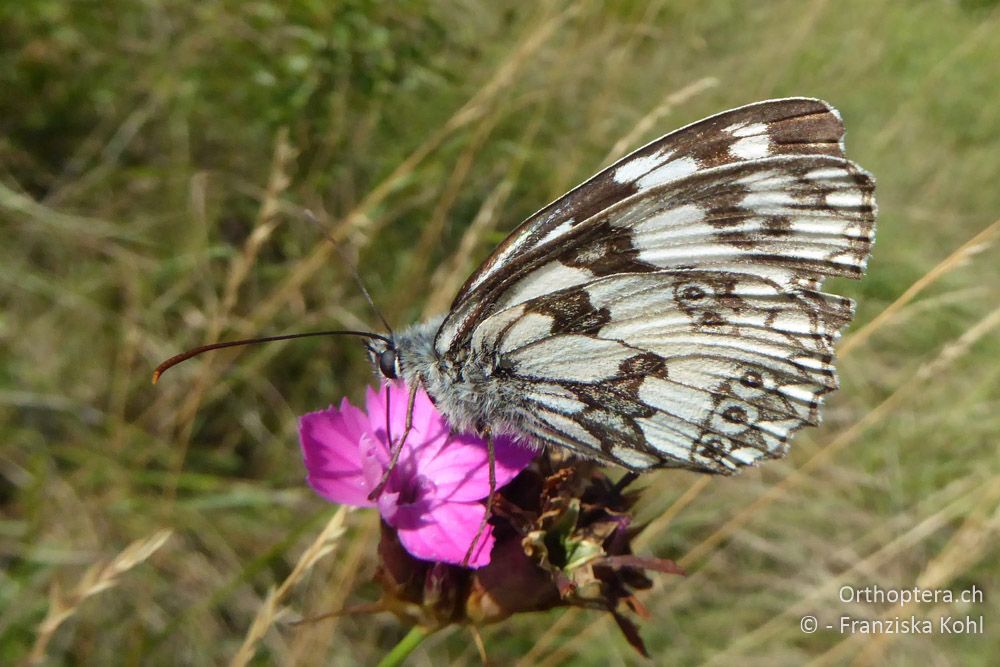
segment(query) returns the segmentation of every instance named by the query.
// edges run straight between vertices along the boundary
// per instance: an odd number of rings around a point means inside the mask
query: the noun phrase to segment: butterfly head
[[[435,368],[439,360],[434,347],[434,340],[442,318],[433,318],[425,322],[408,327],[400,331],[386,335],[374,335],[365,342],[370,360],[378,375],[387,380],[402,380],[411,386],[418,382],[422,383],[429,377],[436,375]]]
[[[371,339],[367,345],[368,352],[372,363],[383,377],[389,380],[394,380],[401,377],[401,371],[398,350],[394,340],[390,339]]]

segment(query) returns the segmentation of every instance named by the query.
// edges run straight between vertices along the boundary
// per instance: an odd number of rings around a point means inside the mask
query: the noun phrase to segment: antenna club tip
[[[160,370],[155,370],[152,375],[151,381],[153,385],[156,385],[162,373]]]

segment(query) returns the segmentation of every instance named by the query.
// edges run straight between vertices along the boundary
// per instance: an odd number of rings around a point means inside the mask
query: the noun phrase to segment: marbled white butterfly
[[[818,423],[821,397],[837,387],[832,347],[853,313],[852,301],[819,291],[826,276],[861,277],[873,242],[876,210],[873,177],[844,156],[842,117],[833,107],[817,99],[791,98],[756,103],[712,116],[662,137],[622,159],[525,220],[466,281],[447,314],[368,345],[374,361],[386,379],[403,378],[410,387],[423,386],[455,430],[521,435],[527,443],[554,447],[636,471],[665,466],[728,474],[762,459],[782,457],[795,430]]]

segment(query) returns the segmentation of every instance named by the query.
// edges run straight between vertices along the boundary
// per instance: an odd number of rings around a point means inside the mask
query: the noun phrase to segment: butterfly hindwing
[[[726,473],[761,459],[782,456],[789,436],[804,425],[817,423],[820,397],[836,387],[831,350],[839,330],[851,317],[849,300],[803,291],[789,294],[781,284],[735,266],[727,269],[663,271],[612,276],[535,298],[491,316],[479,326],[473,340],[473,354],[499,359],[513,389],[506,400],[520,401],[526,420],[522,426],[533,438],[634,469],[665,466]]]

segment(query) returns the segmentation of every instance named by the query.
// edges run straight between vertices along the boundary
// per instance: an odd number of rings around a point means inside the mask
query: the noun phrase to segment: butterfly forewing
[[[456,297],[454,305],[461,303],[476,289],[522,254],[550,240],[608,207],[653,184],[711,167],[778,155],[823,154],[843,157],[843,124],[839,114],[824,101],[808,98],[790,98],[755,103],[712,116],[670,133],[633,152],[528,218],[507,238],[468,280]]]
[[[511,291],[526,298],[616,272],[653,270],[720,260],[695,253],[687,261],[663,258],[664,253],[704,252],[706,248],[692,248],[693,241],[709,241],[708,252],[745,247],[752,238],[785,236],[791,241],[793,221],[800,222],[797,242],[814,246],[802,254],[800,264],[814,256],[822,236],[841,233],[834,225],[808,226],[806,218],[829,216],[831,204],[846,222],[856,220],[857,229],[843,230],[865,238],[855,246],[856,254],[867,253],[874,217],[871,177],[842,158],[843,126],[838,113],[821,100],[795,98],[758,103],[716,115],[670,134],[629,155],[525,221],[484,263],[462,289],[439,333],[436,346],[440,354],[463,345],[475,324],[502,305],[511,305]],[[769,159],[777,160],[769,170],[759,166]],[[793,190],[802,196],[801,201],[789,202]],[[651,243],[644,248],[637,246],[642,236]],[[715,232],[704,233],[709,224]]]
[[[544,246],[522,260],[522,268],[511,272],[488,302],[494,309],[510,306],[549,291],[578,285],[607,275],[734,263],[751,264],[784,270],[790,282],[792,274],[818,279],[825,275],[860,276],[866,259],[873,235],[872,181],[844,159],[825,157],[803,158],[780,157],[707,170],[627,199],[598,214],[561,237],[558,246]]]
[[[790,435],[803,426],[818,423],[820,397],[836,388],[832,346],[852,314],[851,301],[819,292],[825,276],[860,277],[873,242],[875,211],[873,178],[843,156],[843,125],[837,112],[819,100],[799,98],[758,103],[714,116],[667,135],[621,160],[525,221],[468,281],[437,332],[433,348],[440,358],[490,360],[507,410],[517,413],[518,428],[534,439],[637,470],[666,465],[722,473],[784,454]]]

